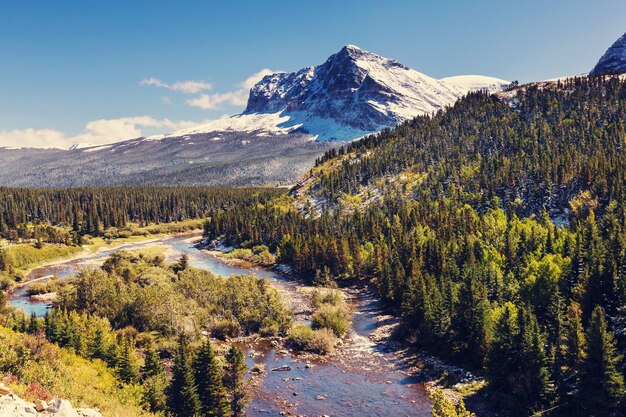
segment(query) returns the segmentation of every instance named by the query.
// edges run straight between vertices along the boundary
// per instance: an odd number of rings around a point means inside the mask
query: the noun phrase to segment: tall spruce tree
[[[608,327],[603,307],[597,306],[593,311],[587,332],[587,343],[586,356],[582,364],[578,394],[578,403],[582,412],[581,415],[590,416],[603,416],[622,415],[622,408],[626,392],[624,377],[617,368],[622,356],[617,354],[614,337]]]
[[[181,335],[179,338],[174,364],[172,371],[172,378],[167,389],[167,406],[169,411],[178,417],[193,417],[199,414],[201,410],[191,365],[191,361],[188,343],[185,336]]]
[[[124,337],[119,345],[117,357],[117,373],[120,380],[126,383],[133,383],[137,381],[138,377],[136,359],[133,344],[129,337]]]
[[[234,417],[244,417],[246,414],[244,410],[248,400],[247,383],[245,376],[247,372],[247,367],[241,350],[232,345],[225,357],[227,362],[224,372],[224,383],[229,395],[231,403],[231,415]]]
[[[224,386],[220,367],[211,345],[210,340],[206,339],[203,343],[194,360],[193,368],[198,394],[203,415],[210,417],[226,417],[230,415],[230,407],[226,390]]]
[[[546,344],[544,335],[541,332],[535,315],[527,308],[522,308],[519,315],[520,329],[520,346],[519,377],[520,395],[523,407],[528,413],[535,412],[540,412],[550,407],[555,402],[555,392],[548,365],[545,349]]]
[[[150,341],[144,351],[144,364],[141,366],[140,371],[143,378],[147,378],[161,374],[163,371],[163,367],[159,361],[158,353],[155,351],[153,343]]]

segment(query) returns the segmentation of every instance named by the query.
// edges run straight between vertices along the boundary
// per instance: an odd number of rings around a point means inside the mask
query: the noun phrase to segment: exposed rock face
[[[590,73],[590,75],[619,74],[626,73],[626,32],[608,49]]]
[[[315,118],[330,119],[342,125],[365,131],[375,131],[385,127],[389,127],[416,115],[435,111],[454,102],[468,91],[456,85],[434,79],[409,68],[392,59],[385,58],[352,45],[347,45],[338,52],[329,57],[325,63],[315,67],[308,67],[292,73],[277,73],[266,76],[251,89],[247,107],[245,113],[285,111],[287,113],[307,113],[300,117],[304,122],[305,129]],[[318,133],[312,128],[308,128],[313,134]],[[347,138],[335,138],[341,140]]]
[[[47,417],[51,416],[60,417],[102,417],[101,413],[92,409],[75,409],[68,400],[56,399],[48,403],[38,399],[35,404],[26,401],[11,393],[9,389],[0,385],[0,417]]]

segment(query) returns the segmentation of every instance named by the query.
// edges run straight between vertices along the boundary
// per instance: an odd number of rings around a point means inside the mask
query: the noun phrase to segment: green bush
[[[216,321],[211,329],[211,335],[217,339],[224,340],[228,337],[236,337],[240,335],[241,331],[239,324],[235,320],[224,318]]]
[[[289,345],[295,349],[308,351],[324,355],[333,351],[337,339],[335,335],[331,330],[323,328],[322,329],[314,330],[304,324],[300,324],[292,327],[288,339]]]
[[[303,324],[299,324],[291,328],[288,338],[289,344],[295,349],[302,350],[306,350],[312,337],[313,330],[309,327]]]
[[[330,289],[314,289],[311,293],[311,305],[315,308],[319,308],[322,304],[341,305],[345,304],[340,292],[338,290]]]
[[[335,305],[329,304],[323,304],[314,312],[312,319],[312,327],[315,329],[330,329],[337,337],[341,337],[346,334],[349,329],[351,324],[350,313],[348,307],[344,304]]]
[[[331,330],[327,329],[319,329],[313,331],[306,350],[320,354],[324,355],[332,352],[334,348],[337,341],[335,334]]]

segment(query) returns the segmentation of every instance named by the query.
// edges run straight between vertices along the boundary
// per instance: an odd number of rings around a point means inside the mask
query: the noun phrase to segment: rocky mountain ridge
[[[626,73],[626,32],[618,40],[613,43],[611,47],[605,52],[596,65],[589,74],[593,76],[598,75]]]

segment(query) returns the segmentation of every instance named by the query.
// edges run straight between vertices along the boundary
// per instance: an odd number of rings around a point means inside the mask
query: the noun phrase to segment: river
[[[247,365],[261,364],[265,366],[266,372],[263,377],[255,377],[256,385],[253,398],[247,410],[249,416],[272,416],[281,414],[295,416],[430,416],[430,404],[424,388],[406,370],[407,364],[389,349],[386,343],[374,343],[369,337],[383,322],[376,320],[383,314],[376,298],[364,293],[354,293],[350,299],[354,309],[353,324],[349,335],[333,357],[317,359],[304,358],[295,353],[281,354],[263,340],[245,345]],[[54,275],[61,279],[69,278],[81,268],[99,266],[112,253],[120,249],[131,250],[160,244],[166,248],[166,261],[173,262],[183,254],[189,255],[189,264],[223,276],[235,274],[252,274],[269,280],[290,297],[296,298],[302,295],[297,289],[301,284],[291,281],[269,270],[260,268],[242,268],[230,265],[205,251],[197,249],[194,245],[199,235],[181,235],[109,248],[64,262],[58,262],[30,270],[28,280]],[[10,300],[11,305],[22,307],[29,315],[33,310],[39,316],[43,315],[48,307],[45,303],[33,301],[26,295],[27,285],[15,291]],[[284,372],[274,372],[270,370],[284,365],[290,366],[291,370]]]

